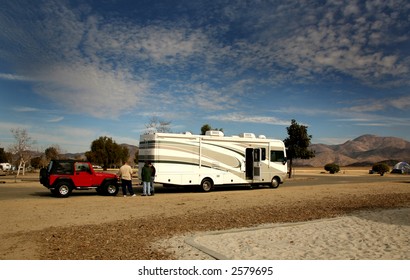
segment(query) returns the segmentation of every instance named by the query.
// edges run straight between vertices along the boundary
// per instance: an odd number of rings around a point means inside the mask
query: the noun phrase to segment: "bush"
[[[324,169],[332,174],[336,173],[340,171],[340,169],[339,165],[338,165],[334,163],[329,163],[324,166]]]
[[[390,170],[389,166],[387,164],[383,163],[377,163],[373,165],[372,170],[373,171],[381,175],[381,176],[385,175],[383,174],[390,171]]]

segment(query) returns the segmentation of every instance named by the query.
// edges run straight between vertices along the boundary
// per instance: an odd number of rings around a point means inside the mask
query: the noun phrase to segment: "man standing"
[[[118,173],[116,174],[121,178],[122,192],[124,197],[126,197],[126,192],[127,188],[131,196],[136,196],[134,193],[132,186],[132,175],[133,171],[127,160],[120,168]]]
[[[153,164],[151,162],[149,163],[151,170],[151,180],[150,184],[152,185],[150,185],[151,191],[151,195],[154,195],[155,191],[154,189],[154,185],[156,170]]]
[[[148,162],[147,161],[144,165],[144,166],[141,171],[141,179],[143,183],[143,192],[142,196],[149,196],[151,195],[150,191],[151,173],[151,168]]]

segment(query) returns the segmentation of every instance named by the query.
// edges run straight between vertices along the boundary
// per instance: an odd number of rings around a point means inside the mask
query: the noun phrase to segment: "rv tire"
[[[213,183],[211,179],[207,178],[203,179],[201,183],[201,187],[204,192],[209,192],[213,187]]]
[[[273,177],[275,178],[272,178],[271,182],[270,187],[275,189],[279,187],[280,182],[278,177]]]

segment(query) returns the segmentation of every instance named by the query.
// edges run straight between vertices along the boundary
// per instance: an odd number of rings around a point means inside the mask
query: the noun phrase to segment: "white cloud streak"
[[[229,5],[210,3],[205,12],[200,9],[201,3],[188,4],[197,9],[192,22],[205,22],[208,17],[218,18],[219,25],[199,27],[187,20],[186,14],[179,20],[137,22],[130,18],[113,17],[98,13],[86,4],[75,7],[64,1],[46,1],[38,3],[9,2],[7,13],[1,12],[0,23],[7,32],[0,34],[0,39],[15,47],[8,50],[2,48],[0,55],[13,64],[18,74],[0,73],[0,79],[34,81],[34,91],[70,112],[84,113],[101,118],[116,118],[148,103],[156,96],[167,97],[161,101],[181,109],[195,106],[206,111],[240,110],[239,96],[252,90],[258,95],[257,86],[262,84],[273,87],[279,84],[315,82],[319,79],[337,81],[341,75],[350,77],[370,86],[392,86],[409,85],[410,58],[396,46],[408,41],[410,25],[408,19],[410,8],[408,1],[330,1],[319,4],[296,1],[283,2],[261,1],[250,5],[245,2],[229,3]],[[374,103],[374,107],[352,106],[350,111],[371,111],[379,109],[384,105]],[[389,103],[397,108],[408,108],[408,99]],[[251,36],[230,36],[238,31]],[[29,17],[36,13],[41,15],[36,18]],[[231,116],[232,122],[241,119]]]
[[[16,107],[12,109],[17,112],[36,112],[40,110],[38,108],[28,107]]]
[[[285,126],[290,125],[290,121],[286,120],[282,120],[274,117],[258,116],[251,116],[243,114],[236,113],[232,113],[230,114],[226,114],[214,115],[207,118],[212,120],[227,121],[231,122],[252,123],[259,123],[274,125]]]
[[[46,121],[50,123],[55,123],[60,122],[65,119],[63,118],[65,117],[57,117],[53,118]]]

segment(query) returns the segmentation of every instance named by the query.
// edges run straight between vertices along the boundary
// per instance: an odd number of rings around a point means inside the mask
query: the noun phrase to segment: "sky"
[[[65,153],[87,152],[92,142],[102,136],[110,137],[118,144],[138,145],[140,134],[146,133],[146,125],[154,118],[171,122],[171,131],[178,133],[188,131],[199,135],[203,124],[222,129],[227,136],[248,132],[282,140],[288,136],[286,129],[293,119],[306,126],[313,143],[340,144],[365,134],[400,137],[410,142],[410,1],[402,0],[265,1],[191,0],[87,0],[66,1],[60,0],[0,0],[0,147],[7,148],[15,141],[10,129],[25,129],[33,141],[33,147],[40,151],[57,144]]]

